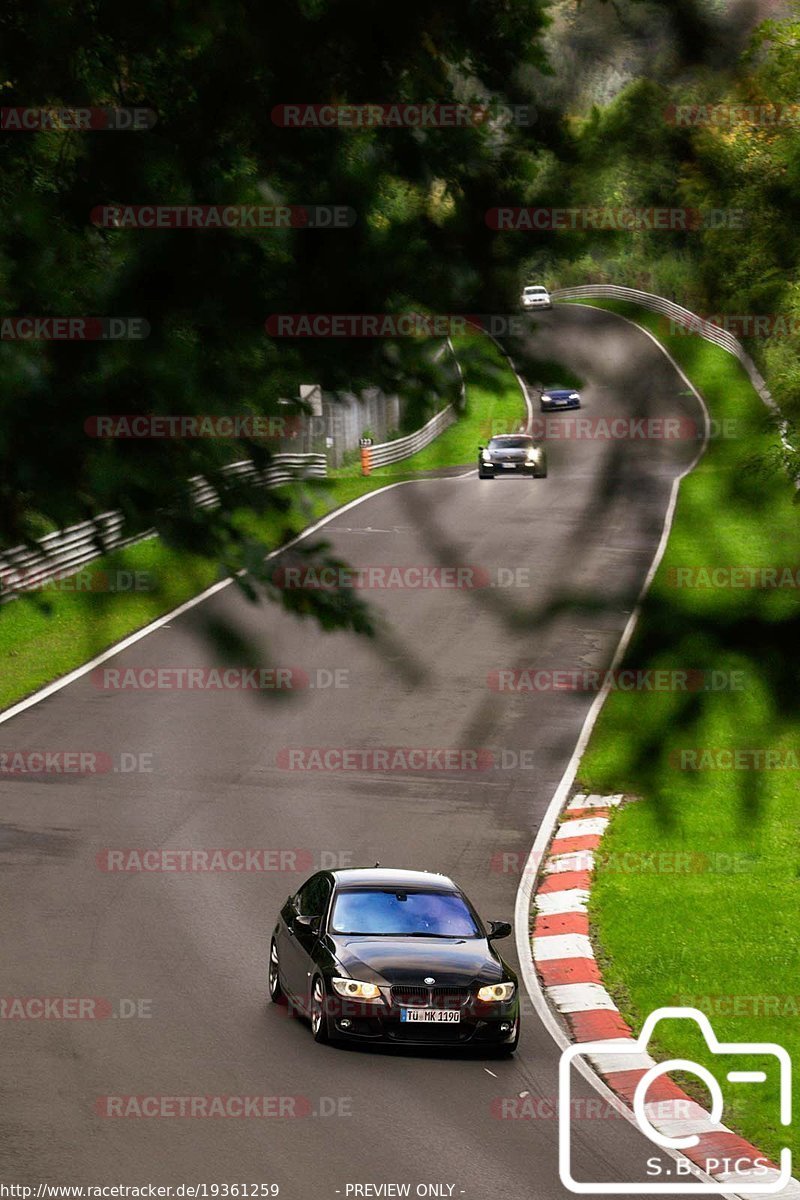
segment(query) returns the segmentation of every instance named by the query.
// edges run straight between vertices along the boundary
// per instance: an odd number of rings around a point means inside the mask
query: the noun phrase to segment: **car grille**
[[[463,1007],[468,1001],[470,994],[469,989],[464,987],[432,987],[417,985],[404,985],[391,988],[392,1006],[419,1007],[425,1007],[445,1009],[451,1009]]]

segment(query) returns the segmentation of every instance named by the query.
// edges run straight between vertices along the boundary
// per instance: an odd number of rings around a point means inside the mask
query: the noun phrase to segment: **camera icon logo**
[[[571,1044],[562,1053],[559,1068],[559,1174],[564,1187],[575,1194],[654,1195],[660,1194],[728,1195],[738,1190],[755,1195],[772,1195],[786,1188],[792,1178],[792,1154],[787,1146],[780,1151],[780,1171],[770,1167],[765,1158],[761,1167],[748,1160],[711,1157],[699,1166],[673,1153],[698,1146],[701,1135],[729,1132],[720,1124],[724,1103],[720,1077],[732,1084],[764,1084],[777,1073],[780,1125],[791,1124],[791,1059],[786,1049],[775,1043],[719,1042],[706,1015],[693,1007],[660,1007],[646,1018],[639,1038]],[[664,1180],[656,1183],[652,1177],[639,1183],[575,1180],[572,1167],[571,1093],[573,1064],[588,1075],[584,1059],[601,1075],[630,1070],[644,1071],[632,1095],[635,1124],[654,1146],[667,1151],[669,1166],[662,1166],[659,1157],[647,1159],[648,1173]],[[719,1074],[686,1058],[656,1063],[647,1052],[656,1025],[663,1019],[682,1019],[696,1022],[712,1054],[721,1056]],[[674,1069],[690,1073],[702,1080],[712,1098],[709,1112],[690,1101],[648,1102],[647,1092],[655,1081]],[[772,1070],[737,1069],[743,1056],[761,1058]],[[694,1179],[692,1183],[677,1182],[681,1177]],[[703,1183],[703,1174],[714,1181]],[[729,1055],[734,1061],[724,1062]]]

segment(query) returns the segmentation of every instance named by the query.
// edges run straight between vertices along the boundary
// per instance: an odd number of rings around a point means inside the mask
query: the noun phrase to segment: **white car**
[[[536,285],[531,285],[523,288],[521,299],[522,307],[526,309],[542,308],[551,309],[552,305],[550,294],[544,286]]]

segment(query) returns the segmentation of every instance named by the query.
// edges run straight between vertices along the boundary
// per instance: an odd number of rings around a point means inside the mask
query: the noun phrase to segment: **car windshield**
[[[490,444],[490,449],[523,449],[532,446],[532,441],[529,437],[521,436],[508,436],[506,437],[496,437],[491,439]]]
[[[554,385],[549,385],[544,388],[545,393],[552,392],[568,391],[570,392],[575,389],[570,388],[563,384],[552,384]]]
[[[333,932],[356,935],[394,935],[438,937],[475,937],[480,935],[470,911],[462,897],[456,894],[430,891],[394,891],[360,889],[339,892],[335,900],[330,927]]]
[[[533,287],[525,287],[524,291],[526,295],[537,294],[541,294],[546,292],[546,288],[539,286]]]

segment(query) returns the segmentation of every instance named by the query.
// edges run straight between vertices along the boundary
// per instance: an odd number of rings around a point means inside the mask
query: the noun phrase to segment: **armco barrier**
[[[13,548],[0,555],[0,604],[15,597],[18,593],[36,588],[54,579],[67,577],[103,554],[155,536],[153,529],[127,536],[123,533],[123,515],[118,512],[107,512],[92,520],[47,535],[39,540],[35,549],[24,546]],[[325,456],[320,454],[291,455],[281,454],[273,457],[268,467],[260,470],[248,460],[231,464],[222,471],[226,476],[266,487],[272,487],[301,478],[324,478],[327,472]],[[219,503],[219,496],[213,486],[200,475],[190,478],[196,504],[201,507],[211,507]]]
[[[246,460],[232,464],[223,470],[223,474],[230,478],[238,479],[250,485],[271,487],[306,478],[325,478],[327,474],[326,458],[324,454],[281,454],[273,456],[265,470],[259,470],[252,461]],[[193,486],[195,502],[199,507],[211,507],[218,503],[219,498],[215,489],[201,476],[191,477],[189,482]]]
[[[22,546],[0,553],[0,604],[15,597],[21,592],[36,588],[54,579],[67,577],[104,554],[157,535],[153,529],[132,535],[124,536],[122,513],[108,512],[94,519],[48,535],[39,540],[35,549]],[[224,476],[259,486],[271,487],[305,478],[325,478],[327,474],[327,456],[317,453],[282,453],[273,456],[266,468],[259,470],[252,461],[246,460],[231,464],[223,469]],[[373,467],[401,461],[425,447],[458,418],[456,411],[450,404],[414,433],[371,448]],[[219,503],[219,496],[213,485],[200,475],[189,479],[195,503],[200,507],[211,507]],[[458,371],[462,407],[466,396],[463,373],[449,338],[442,346],[440,353],[449,348]]]
[[[778,420],[781,440],[786,449],[793,449],[787,439],[787,424],[781,420],[780,410],[753,361],[735,336],[728,331],[697,315],[672,301],[654,294],[618,285],[594,284],[554,290],[550,293],[553,299],[560,300],[601,298],[622,300],[638,304],[652,311],[662,314],[696,332],[705,339],[723,348],[738,359],[764,404]],[[800,481],[795,481],[795,486],[800,488]]]
[[[428,445],[458,418],[453,406],[447,406],[422,427],[413,433],[390,442],[374,445],[370,448],[371,464],[373,468],[393,464],[411,456]]]
[[[374,468],[395,463],[411,456],[428,445],[440,434],[457,420],[458,414],[452,405],[448,405],[417,431],[407,436],[373,446],[369,450],[370,467]],[[451,342],[448,338],[443,344],[439,354],[448,348],[453,357],[459,377],[461,404],[463,408],[465,397],[465,382],[460,363]]]

